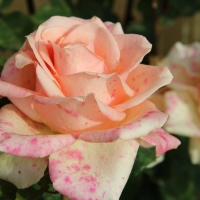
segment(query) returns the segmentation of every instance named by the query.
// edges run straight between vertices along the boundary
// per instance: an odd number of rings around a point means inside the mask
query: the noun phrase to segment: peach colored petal
[[[35,40],[37,41],[41,39],[47,42],[47,41],[52,40],[50,41],[56,42],[63,36],[65,35],[68,30],[72,29],[78,25],[82,24],[82,21],[76,19],[78,19],[79,18],[72,17],[68,18],[63,16],[54,16],[52,17],[43,23],[38,27],[36,37],[35,35]]]
[[[170,83],[172,79],[172,76],[168,68],[164,67],[157,67],[146,65],[144,65],[140,64],[139,66],[130,73],[127,79],[126,83],[135,91],[135,95],[127,101],[123,103],[116,106],[114,107],[118,110],[125,110],[142,102],[150,96],[157,90],[161,87],[165,85]]]
[[[31,119],[37,122],[43,122],[41,118],[32,108],[33,96],[29,96],[21,98],[15,97],[9,97],[9,100],[22,112]]]
[[[59,75],[64,76],[84,71],[86,71],[98,73],[107,73],[107,70],[103,60],[99,57],[91,52],[87,48],[80,44],[69,45],[65,48],[61,48],[57,45],[53,43],[52,44],[52,45],[54,53],[54,65],[58,74]]]
[[[119,47],[120,53],[120,61],[115,71],[121,74],[122,77],[125,81],[130,71],[131,72],[134,68],[136,68],[143,58],[151,49],[152,45],[148,42],[146,38],[142,36],[133,34],[122,34],[120,35],[114,35],[114,37]]]
[[[198,137],[192,137],[191,139],[190,137],[189,146],[189,153],[192,164],[198,164],[199,166],[200,162],[200,138]]]
[[[61,87],[64,94],[69,97],[72,96],[86,96],[87,94],[94,93],[97,98],[102,102],[108,105],[115,105],[120,103],[129,97],[133,96],[134,92],[127,84],[123,82],[118,74],[99,74],[86,72],[82,72],[82,73],[73,74],[65,77],[63,76],[56,76],[57,79]]]
[[[121,24],[119,22],[115,23],[109,22],[104,22],[104,23],[107,28],[113,35],[124,34]]]
[[[1,165],[0,172],[0,179],[2,179],[10,182],[14,184],[16,187],[20,189],[29,187],[33,184],[37,183],[44,175],[44,172],[47,166],[47,159],[45,158],[27,158],[19,157],[3,153],[0,152],[0,167]]]
[[[138,147],[138,143],[134,140],[126,141],[120,139],[115,142],[111,143],[98,144],[83,142],[85,141],[78,140],[71,146],[55,153],[50,156],[49,167],[50,173],[50,177],[53,183],[53,187],[61,193],[71,199],[80,199],[84,200],[93,199],[105,200],[112,199],[119,199],[121,193],[126,183],[132,168],[136,155]]]
[[[85,141],[90,142],[111,142],[116,140],[120,138],[127,140],[135,139],[142,136],[146,135],[150,132],[163,126],[167,119],[168,115],[159,111],[152,103],[148,101],[145,101],[139,105],[133,107],[126,112],[126,118],[120,123],[119,123],[117,127],[105,130],[98,130],[85,132],[81,134],[80,134],[79,138]]]
[[[164,95],[163,94],[155,93],[149,97],[148,100],[154,103],[155,105],[160,111],[165,112],[165,108]]]
[[[117,111],[106,105],[102,103],[91,94],[81,100],[78,98],[48,98],[37,96],[35,97],[35,101],[33,105],[33,109],[40,115],[46,125],[50,127],[52,130],[57,131],[61,133],[69,133],[82,131],[89,130],[103,129],[108,127],[112,127],[114,126],[125,117],[125,113]]]
[[[21,87],[23,87],[27,89],[34,90],[35,86],[36,77],[34,64],[30,57],[33,56],[31,53],[18,53],[9,58],[5,64],[5,65],[1,74],[1,80],[15,85]]]
[[[60,89],[46,73],[42,67],[38,65],[36,67],[36,71],[37,79],[39,82],[42,88],[48,96],[52,97],[53,96],[64,97],[64,95]]]
[[[166,130],[171,133],[178,134],[191,137],[198,136],[200,136],[200,121],[199,114],[197,109],[197,105],[190,94],[186,91],[170,91],[165,93],[166,111],[166,112],[170,114],[170,119],[166,122],[165,127]]]
[[[118,63],[120,56],[120,52],[117,44],[111,33],[105,28],[98,25],[96,23],[88,22],[74,29],[62,40],[61,41],[59,46],[64,47],[70,44],[74,44],[76,43],[83,44],[87,45],[90,41],[94,41],[94,52],[99,56],[104,59],[106,65],[108,69],[112,70],[115,69],[115,68]]]
[[[180,144],[180,141],[175,137],[169,134],[162,129],[157,129],[151,132],[147,135],[141,137],[141,139],[154,146],[156,146],[156,155],[157,157],[160,156],[166,152],[172,149],[176,149]]]
[[[48,68],[44,61],[41,57],[38,51],[37,43],[35,41],[35,36],[33,33],[27,36],[27,41],[28,41],[30,46],[31,46],[33,52],[40,66],[42,67],[49,77],[50,78],[57,84],[57,82],[55,78],[53,77],[52,73],[54,74],[56,73],[55,69],[50,67],[51,68]]]

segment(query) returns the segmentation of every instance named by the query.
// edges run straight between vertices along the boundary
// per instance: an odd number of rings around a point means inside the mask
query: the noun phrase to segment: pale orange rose
[[[147,98],[159,88],[171,82],[172,76],[167,68],[150,66],[140,64],[145,54],[150,51],[151,45],[143,36],[123,33],[120,23],[103,22],[97,17],[87,20],[71,17],[71,18],[55,16],[40,25],[37,31],[29,35],[22,49],[8,60],[2,72],[0,84],[0,95],[8,97],[12,103],[3,107],[0,112],[0,151],[5,153],[0,153],[0,177],[13,183],[20,188],[26,187],[36,182],[42,177],[47,164],[49,165],[50,175],[54,188],[72,200],[97,199],[114,200],[118,199],[131,171],[139,144],[136,139],[140,138],[150,144],[157,146],[157,156],[170,149],[179,146],[179,141],[165,132],[153,130],[162,127],[168,116],[157,109]],[[9,166],[15,173],[8,173],[7,164],[9,159]],[[16,173],[21,167],[20,173]]]

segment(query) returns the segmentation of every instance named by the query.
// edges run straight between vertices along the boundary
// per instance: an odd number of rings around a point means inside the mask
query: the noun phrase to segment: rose
[[[69,18],[56,16],[51,18],[39,26],[38,30],[27,36],[27,40],[21,50],[9,59],[6,63],[1,76],[0,87],[0,95],[8,97],[12,103],[3,107],[0,112],[0,141],[1,161],[0,177],[14,183],[18,188],[23,188],[35,183],[42,177],[47,164],[47,155],[50,175],[54,188],[71,199],[118,199],[127,180],[137,152],[139,140],[143,140],[152,145],[157,145],[157,152],[158,156],[166,151],[179,145],[179,141],[165,132],[156,129],[161,127],[167,119],[167,115],[161,112],[151,103],[146,98],[159,88],[169,83],[172,77],[168,69],[164,67],[161,68],[139,64],[145,54],[150,51],[151,46],[144,37],[132,34],[128,35],[124,34],[120,24],[107,22],[103,23],[99,18],[95,17],[89,20],[85,20],[73,17]],[[14,169],[13,173],[8,173],[8,159],[9,167]]]
[[[200,72],[200,43],[194,43],[189,45],[185,45],[179,42],[177,42],[172,48],[169,53],[158,65],[167,65],[172,73],[174,77],[172,83],[168,85],[166,89],[160,92],[160,94],[154,95],[151,100],[162,110],[170,115],[169,119],[165,125],[165,129],[171,133],[186,136],[191,138],[190,140],[189,153],[190,151],[191,161],[195,164],[200,163],[200,124],[199,101]]]

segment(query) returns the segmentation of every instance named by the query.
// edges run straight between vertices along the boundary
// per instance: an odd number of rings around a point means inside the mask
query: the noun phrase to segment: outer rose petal
[[[192,138],[190,138],[189,147],[189,151],[191,162],[194,164],[200,164],[200,138],[194,137]]]
[[[192,98],[190,94],[184,91],[171,91],[165,93],[166,111],[166,112],[170,114],[170,117],[168,121],[167,121],[165,125],[165,129],[169,132],[182,135],[189,136],[189,137],[196,136],[200,136],[200,120],[198,112],[196,103],[195,102]]]
[[[104,129],[110,127],[115,127],[117,123],[125,118],[125,113],[119,112],[108,106],[99,101],[92,93],[84,98],[77,98],[73,97],[67,98],[48,98],[37,96],[36,95],[34,105],[34,110],[40,115],[46,125],[51,128],[51,129],[60,133],[67,133],[78,132],[82,131]]]
[[[167,67],[157,67],[144,65],[140,65],[130,73],[126,82],[135,92],[135,94],[132,98],[125,102],[114,107],[118,110],[124,111],[125,110],[132,107],[133,106],[137,105],[142,102],[150,96],[157,90],[161,87],[165,85],[170,83],[173,77]]]
[[[1,80],[15,85],[21,87],[23,87],[27,89],[34,90],[35,87],[36,77],[34,64],[32,59],[31,61],[28,54],[28,52],[26,53],[18,53],[14,55],[9,59],[7,61],[5,64],[5,65],[1,74]],[[17,67],[20,67],[20,69],[18,68]]]
[[[152,145],[155,145],[156,147],[156,155],[157,157],[160,156],[169,150],[177,148],[180,144],[180,141],[175,137],[169,134],[162,129],[158,129],[151,132],[147,135],[146,136],[142,136],[141,139]]]
[[[94,131],[86,132],[80,135],[79,138],[85,141],[92,142],[109,142],[114,141],[120,138],[127,140],[135,139],[142,136],[146,135],[150,132],[163,126],[165,122],[167,119],[168,115],[159,111],[155,106],[155,105],[148,101],[144,101],[144,102],[137,106],[133,107],[126,112],[127,115],[125,119],[115,128],[104,130],[98,130]]]
[[[118,104],[128,98],[134,95],[134,91],[125,83],[121,79],[121,77],[117,74],[99,74],[86,72],[82,72],[64,77],[62,76],[56,76],[57,79],[61,86],[63,92],[67,97],[74,96],[85,96],[90,93],[94,93],[99,100],[104,103],[110,106]]]
[[[14,155],[26,157],[44,157],[56,151],[66,147],[74,143],[75,139],[71,135],[57,134],[44,125],[33,121],[28,118],[15,107],[11,104],[7,104],[7,105],[3,107],[0,111],[0,151]]]
[[[24,158],[11,155],[3,153],[0,152],[0,178],[10,182],[14,184],[17,188],[21,189],[22,188],[26,188],[36,183],[43,177],[45,169],[46,169],[47,165],[47,158],[34,158],[36,159],[30,158]]]
[[[106,200],[110,199],[115,200],[119,199],[119,197],[125,185],[130,173],[132,167],[134,162],[138,147],[138,143],[134,140],[126,141],[120,139],[115,142],[100,144],[89,143],[79,140],[71,146],[55,153],[51,155],[49,161],[50,177],[53,183],[54,188],[64,195],[68,197],[72,200],[80,200],[97,199]]]

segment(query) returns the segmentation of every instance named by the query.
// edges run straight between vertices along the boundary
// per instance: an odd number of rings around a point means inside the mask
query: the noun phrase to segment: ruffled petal
[[[125,113],[119,112],[108,106],[99,101],[92,93],[84,98],[77,98],[73,97],[69,98],[48,98],[37,96],[36,95],[34,105],[34,110],[40,115],[43,120],[45,124],[53,130],[62,133],[69,133],[82,131],[91,130],[104,129],[104,128],[116,126],[117,123],[125,118]]]
[[[180,141],[175,137],[169,134],[162,129],[157,129],[151,132],[147,135],[141,137],[141,139],[154,146],[156,146],[156,155],[157,157],[160,156],[166,152],[172,149],[176,149],[180,144]]]
[[[199,115],[195,101],[194,101],[189,93],[184,91],[169,91],[171,92],[166,92],[165,95],[166,112],[170,114],[170,116],[169,120],[165,123],[165,128],[168,132],[181,135],[192,137],[196,136],[200,136],[200,120]]]
[[[68,146],[75,142],[75,139],[70,135],[58,134],[52,131],[47,127],[43,124],[38,123],[33,121],[28,118],[15,107],[11,104],[4,106],[0,111],[0,151],[14,155],[32,158],[44,157],[52,153]]]
[[[69,45],[65,48],[61,48],[57,45],[53,43],[52,44],[52,45],[54,53],[54,65],[58,74],[59,75],[64,76],[84,71],[86,71],[98,73],[106,73],[107,71],[106,67],[103,60],[85,47],[83,45],[79,44]]]
[[[138,147],[138,143],[134,140],[126,141],[120,139],[115,142],[111,143],[98,144],[83,142],[85,141],[78,140],[71,146],[55,153],[50,156],[49,163],[50,177],[53,183],[53,187],[61,193],[71,199],[82,199],[80,200],[97,199],[105,200],[112,199],[119,199],[121,193],[125,185],[128,178],[135,159]]]
[[[36,183],[43,177],[45,169],[46,169],[47,165],[47,158],[27,158],[19,157],[3,153],[0,152],[0,179],[2,179],[10,182],[14,184],[18,189],[26,188]]]
[[[145,55],[151,50],[152,45],[148,42],[146,38],[142,36],[133,34],[122,34],[120,35],[115,35],[114,37],[118,45],[120,52],[120,61],[115,71],[119,73],[123,73],[121,75],[124,80],[126,80],[127,77],[130,71],[131,71],[138,66],[138,65],[142,60]]]
[[[163,86],[170,83],[173,77],[167,67],[157,67],[144,65],[140,65],[130,73],[126,82],[135,92],[135,95],[130,99],[121,104],[114,106],[118,110],[125,110],[142,102],[150,96],[157,90]]]
[[[134,95],[134,91],[125,83],[123,82],[118,74],[100,74],[85,72],[81,73],[79,73],[71,75],[65,77],[63,76],[56,76],[57,79],[61,87],[64,94],[69,97],[72,96],[85,96],[91,93],[94,93],[97,98],[102,102],[108,105],[114,105],[118,104],[122,102],[128,98]]]
[[[148,101],[145,101],[139,105],[133,107],[126,112],[126,118],[115,128],[104,130],[99,130],[87,132],[85,132],[79,136],[79,138],[85,141],[90,142],[111,142],[116,140],[120,138],[127,140],[135,139],[148,134],[152,131],[154,130],[162,127],[166,121],[168,117],[169,116],[164,113],[160,112],[155,106],[155,105]]]
[[[189,145],[189,153],[192,164],[200,164],[200,138],[198,137],[192,137],[194,138],[190,138]]]

